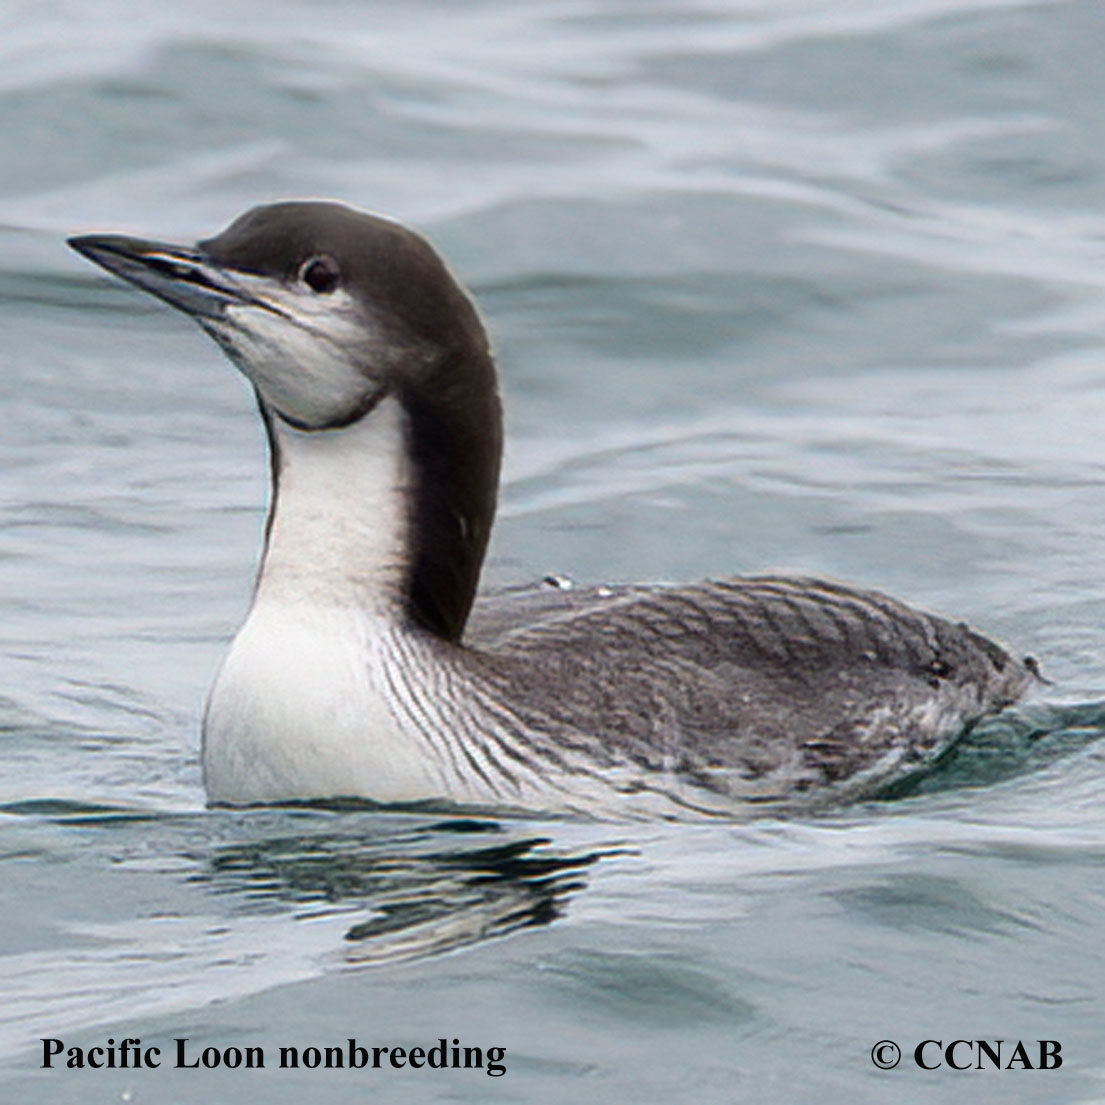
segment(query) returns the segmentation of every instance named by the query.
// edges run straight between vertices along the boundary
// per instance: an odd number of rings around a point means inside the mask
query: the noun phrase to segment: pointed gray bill
[[[259,299],[233,280],[229,273],[196,249],[120,235],[96,234],[68,238],[68,245],[109,272],[156,296],[172,306],[199,320],[223,318],[228,306],[257,306],[271,311],[274,307]]]

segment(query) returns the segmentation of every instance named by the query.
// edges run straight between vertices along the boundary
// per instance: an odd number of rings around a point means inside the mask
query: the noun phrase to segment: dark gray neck
[[[495,513],[502,446],[502,417],[492,360],[488,351],[471,349],[452,355],[437,366],[431,386],[403,390],[399,395],[408,416],[407,428],[413,480],[410,525],[411,568],[407,584],[407,611],[414,622],[450,641],[460,641],[474,597]]]

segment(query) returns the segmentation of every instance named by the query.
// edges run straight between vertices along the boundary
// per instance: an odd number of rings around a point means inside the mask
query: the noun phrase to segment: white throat
[[[254,605],[270,602],[349,606],[380,614],[400,603],[408,557],[411,474],[405,439],[405,414],[397,399],[388,396],[358,422],[339,430],[301,432],[274,418],[273,429],[279,462],[267,545],[258,580]]]

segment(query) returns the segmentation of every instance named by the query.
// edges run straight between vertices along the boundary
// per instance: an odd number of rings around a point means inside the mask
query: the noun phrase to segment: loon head
[[[493,362],[485,331],[472,303],[432,247],[421,236],[389,220],[331,202],[295,201],[261,206],[248,211],[218,235],[188,247],[116,235],[86,235],[70,239],[70,245],[91,260],[189,315],[210,334],[254,387],[273,451],[274,482],[279,480],[282,444],[338,434],[365,423],[381,404],[393,399],[402,411],[402,443],[411,483],[404,496],[407,520],[402,587],[408,613],[415,622],[449,640],[459,640],[473,599],[493,519],[502,442],[501,415]]]

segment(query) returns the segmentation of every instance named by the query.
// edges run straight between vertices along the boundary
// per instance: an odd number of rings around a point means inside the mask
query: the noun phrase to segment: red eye
[[[323,294],[333,291],[338,285],[340,281],[340,272],[336,263],[326,255],[308,259],[300,269],[300,279],[316,293]]]

